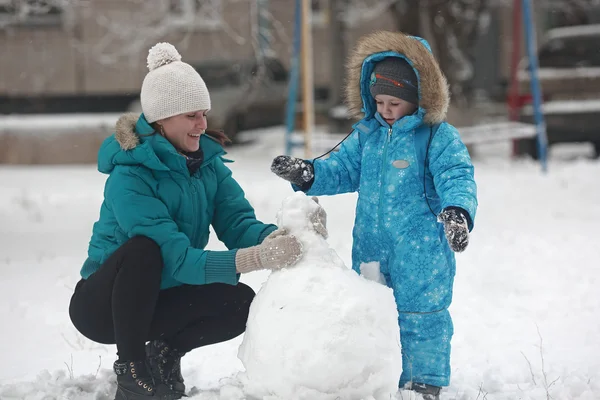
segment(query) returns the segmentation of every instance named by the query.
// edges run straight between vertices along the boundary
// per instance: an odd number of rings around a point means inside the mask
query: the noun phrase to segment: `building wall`
[[[39,27],[33,28],[19,27],[5,32],[0,31],[0,94],[16,95],[26,93],[30,94],[71,92],[76,90],[75,79],[75,51],[68,41],[61,27]]]
[[[224,59],[234,60],[253,57],[254,53],[250,20],[252,1],[222,0],[224,24],[218,29],[177,29],[164,34],[152,24],[152,18],[162,18],[161,13],[150,7],[157,2],[142,2],[138,0],[96,0],[81,3],[69,11],[66,24],[40,27],[18,26],[0,30],[0,95],[136,93],[139,89],[146,71],[146,57],[148,48],[158,41],[169,41],[177,46],[185,61],[198,62],[205,60]],[[268,0],[273,22],[273,50],[285,65],[289,67],[293,36],[294,0]],[[512,10],[509,5],[495,8],[500,51],[495,53],[496,60],[486,61],[498,64],[495,74],[504,79],[509,77],[512,48]],[[331,61],[331,40],[327,24],[315,24],[313,28],[315,86],[328,86],[332,80]],[[369,21],[364,21],[349,30],[345,38],[345,48],[349,51],[363,34],[380,29],[394,29],[394,22],[388,13]],[[109,34],[106,25],[116,22],[128,26],[129,37],[122,38]],[[122,53],[119,57],[111,58],[115,53]],[[487,50],[484,57],[490,58]],[[131,31],[132,26],[140,29]]]
[[[47,26],[12,26],[0,31],[0,95],[14,95],[102,93],[112,93],[138,91],[146,71],[146,59],[148,48],[158,41],[168,41],[176,45],[184,60],[190,62],[219,59],[241,59],[251,57],[254,53],[250,37],[249,2],[223,0],[223,10],[224,28],[210,29],[199,27],[194,29],[174,28],[162,35],[160,25],[152,25],[152,9],[141,9],[139,0],[97,0],[71,9],[72,23]],[[127,28],[128,37],[122,38],[112,34],[105,24],[115,23],[139,27],[138,31]]]

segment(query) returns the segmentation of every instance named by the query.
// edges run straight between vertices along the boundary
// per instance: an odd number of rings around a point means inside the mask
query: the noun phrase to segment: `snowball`
[[[362,276],[372,281],[380,283],[385,285],[386,283],[385,277],[381,274],[380,270],[380,266],[379,262],[372,262],[368,263],[362,263],[360,266],[360,271]]]
[[[153,46],[149,51],[147,59],[147,65],[149,70],[151,71],[164,65],[166,65],[176,61],[181,61],[181,56],[174,46],[169,43],[161,42]]]
[[[293,267],[273,272],[257,294],[251,306],[246,332],[238,353],[246,371],[239,376],[247,395],[258,398],[294,400],[299,399],[389,399],[396,394],[401,370],[401,358],[396,304],[391,290],[385,286],[363,278],[347,267],[322,237],[315,232],[308,219],[308,214],[319,207],[312,199],[299,192],[284,200],[282,208],[278,214],[278,224],[303,241],[305,253],[301,261]]]

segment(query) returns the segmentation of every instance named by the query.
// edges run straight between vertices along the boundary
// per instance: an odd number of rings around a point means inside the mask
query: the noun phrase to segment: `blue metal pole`
[[[288,94],[286,114],[286,154],[291,155],[293,145],[292,140],[292,135],[295,129],[297,94],[299,82],[299,59],[301,35],[301,0],[295,0],[294,29],[294,33],[292,55],[289,81],[288,88]]]
[[[268,14],[268,0],[257,0],[257,15],[258,35],[259,53],[261,58],[271,55],[271,37],[270,22],[267,16]]]
[[[533,99],[534,114],[534,118],[536,126],[538,155],[541,163],[543,172],[547,172],[547,137],[546,126],[542,109],[542,97],[541,88],[538,75],[538,64],[537,51],[531,0],[523,0],[523,17],[526,39],[526,46],[529,62],[529,67],[531,91]]]

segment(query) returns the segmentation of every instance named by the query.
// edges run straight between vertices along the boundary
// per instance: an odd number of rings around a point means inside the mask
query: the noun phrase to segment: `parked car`
[[[288,72],[279,60],[272,58],[268,58],[260,62],[256,59],[233,62],[229,60],[211,61],[197,64],[191,63],[204,79],[210,92],[212,107],[208,115],[208,124],[210,129],[223,130],[235,143],[237,134],[243,130],[262,128],[277,125],[284,123],[287,94]],[[130,106],[130,111],[141,112],[141,104],[137,101]]]
[[[565,27],[549,30],[545,35],[538,51],[539,67],[539,75],[543,96],[543,112],[545,119],[549,145],[568,142],[590,142],[595,146],[596,156],[600,155],[600,24]],[[521,101],[520,118],[522,122],[533,123],[534,121],[530,90],[530,76],[528,68],[528,60],[524,59],[520,64],[518,74]],[[528,154],[537,159],[538,154],[535,139],[524,139],[517,141],[516,150],[518,154]]]

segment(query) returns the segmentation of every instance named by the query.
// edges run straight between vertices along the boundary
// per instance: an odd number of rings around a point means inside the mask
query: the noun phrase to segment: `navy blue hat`
[[[393,96],[404,100],[416,105],[419,103],[418,92],[418,80],[415,72],[411,65],[404,59],[399,57],[388,57],[376,63],[371,75],[370,84],[370,92],[373,97],[379,94],[383,94]]]

